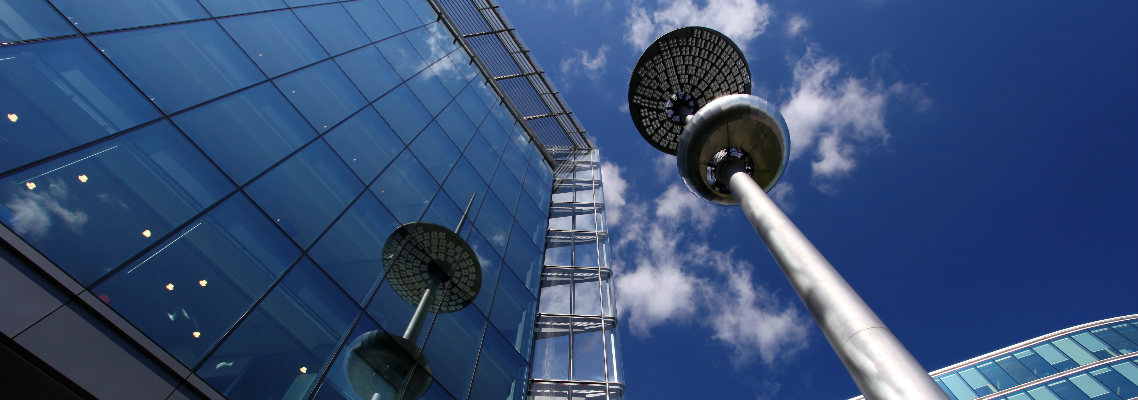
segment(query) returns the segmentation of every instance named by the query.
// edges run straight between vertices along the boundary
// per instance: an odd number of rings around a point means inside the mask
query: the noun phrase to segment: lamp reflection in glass
[[[199,338],[201,336],[201,332],[197,331],[193,331],[192,334],[194,338]]]
[[[9,113],[8,115],[7,113],[8,120],[13,123],[15,123],[17,122],[19,118],[17,114],[13,113]]]
[[[390,286],[403,300],[418,305],[402,336],[395,336],[380,330],[371,331],[361,335],[350,344],[343,370],[352,389],[363,398],[374,400],[394,398],[419,399],[432,384],[430,364],[424,356],[420,356],[416,343],[428,313],[451,313],[461,310],[473,302],[481,288],[481,268],[475,252],[459,235],[474,199],[473,195],[454,231],[434,223],[416,222],[402,225],[390,235],[382,251],[383,266]]]
[[[151,237],[152,233],[149,229],[147,229],[141,232],[142,236],[147,238]]]
[[[173,283],[168,283],[165,287],[167,290],[172,291],[174,290],[174,286],[175,287]]]
[[[203,279],[198,282],[201,287],[206,287],[208,283],[208,281],[204,279]]]
[[[33,190],[38,186],[33,182],[26,182],[25,185],[29,190]]]
[[[77,178],[82,183],[86,183],[88,180],[89,179],[87,175],[83,174],[79,174]]]

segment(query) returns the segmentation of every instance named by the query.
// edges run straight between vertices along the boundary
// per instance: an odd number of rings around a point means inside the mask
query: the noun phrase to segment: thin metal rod
[[[461,235],[461,229],[466,219],[475,198],[477,194],[476,192],[472,194],[470,199],[456,228],[455,229],[455,233]]]
[[[729,181],[730,190],[784,273],[865,397],[872,400],[948,399],[946,395],[933,381],[927,372],[833,267],[747,173],[731,171]]]
[[[435,285],[431,284],[425,291],[402,337],[413,342],[414,342],[422,328],[425,318],[430,311],[429,308],[433,305]]]

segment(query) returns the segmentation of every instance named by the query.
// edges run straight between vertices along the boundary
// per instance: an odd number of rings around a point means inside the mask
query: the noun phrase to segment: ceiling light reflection
[[[199,338],[201,335],[202,334],[198,331],[193,331],[192,334],[194,338]]]
[[[28,189],[30,190],[34,190],[37,186],[34,182],[26,182],[25,184]]]
[[[165,287],[167,290],[172,291],[174,290],[174,284],[172,283],[168,283]]]
[[[205,287],[206,287],[208,283],[207,280],[203,279],[198,282],[200,286]]]
[[[306,374],[307,373],[307,369],[306,366],[303,366],[299,368],[299,370],[302,374]]]
[[[8,120],[13,123],[15,123],[17,122],[19,118],[17,114],[13,113],[9,113],[8,115],[7,113]]]
[[[80,182],[85,183],[89,180],[88,179],[87,175],[83,174],[79,175],[78,174],[78,179]]]
[[[151,230],[147,229],[141,232],[142,236],[148,238],[152,236]]]

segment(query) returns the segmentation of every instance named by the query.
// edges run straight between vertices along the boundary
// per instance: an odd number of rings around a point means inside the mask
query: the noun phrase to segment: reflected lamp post
[[[680,176],[690,191],[713,203],[740,206],[859,388],[867,399],[948,399],[945,394],[909,352],[825,258],[766,194],[778,181],[788,162],[790,145],[789,131],[780,113],[769,102],[750,94],[751,82],[749,67],[740,49],[722,33],[704,27],[685,27],[663,35],[648,47],[638,61],[630,81],[629,96],[630,113],[639,132],[649,144],[666,153],[675,155]]]
[[[475,199],[473,195],[454,231],[436,224],[421,222],[408,223],[397,228],[386,241],[382,252],[383,268],[387,273],[385,278],[398,296],[408,303],[418,305],[402,336],[395,336],[381,330],[364,333],[349,346],[350,352],[345,368],[348,381],[355,392],[365,399],[375,400],[400,398],[405,399],[418,399],[428,390],[432,382],[430,365],[425,355],[420,356],[415,342],[429,313],[452,313],[463,309],[472,303],[481,289],[482,272],[476,253],[459,234]]]

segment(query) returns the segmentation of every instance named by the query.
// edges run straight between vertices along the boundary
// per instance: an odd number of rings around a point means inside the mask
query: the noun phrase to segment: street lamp
[[[473,302],[481,289],[482,275],[477,255],[459,234],[474,200],[473,195],[454,231],[434,223],[416,222],[401,225],[388,237],[382,252],[383,268],[387,271],[386,280],[401,299],[417,307],[402,336],[395,336],[379,330],[364,333],[349,346],[350,352],[344,368],[351,387],[363,398],[373,400],[393,398],[418,399],[428,390],[432,382],[430,365],[425,355],[420,356],[415,342],[423,327],[427,314],[432,311],[439,314],[459,311]]]
[[[749,69],[741,52],[731,40],[719,32],[704,27],[685,27],[666,34],[655,41],[639,59],[630,82],[629,101],[630,113],[640,134],[657,149],[676,156],[679,172],[689,190],[709,201],[725,205],[739,205],[769,249],[786,277],[867,399],[948,399],[916,360],[824,257],[765,193],[777,183],[789,159],[789,131],[780,113],[764,99],[749,95],[751,83]]]

